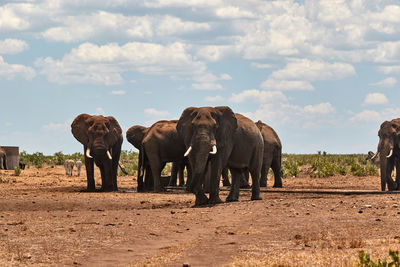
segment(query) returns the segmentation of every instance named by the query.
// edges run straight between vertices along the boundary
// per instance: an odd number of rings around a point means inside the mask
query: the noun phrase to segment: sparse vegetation
[[[21,169],[19,166],[15,166],[14,169],[14,175],[16,176],[20,176],[22,170]]]
[[[362,250],[360,251],[359,252],[359,262],[356,263],[357,266],[364,267],[396,267],[400,266],[399,252],[397,251],[389,250],[390,263],[385,258],[384,260],[378,259],[378,262],[373,262],[375,261],[371,260],[370,255],[366,252]]]

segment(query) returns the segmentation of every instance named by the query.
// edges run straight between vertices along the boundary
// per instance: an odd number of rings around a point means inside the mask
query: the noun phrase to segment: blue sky
[[[74,118],[81,113],[111,115],[117,119],[125,132],[130,126],[138,124],[149,126],[159,119],[177,119],[185,107],[228,105],[236,112],[242,113],[255,120],[261,120],[273,127],[281,138],[285,153],[314,153],[321,150],[330,153],[365,153],[376,148],[378,127],[383,121],[400,117],[400,1],[336,1],[186,0],[103,0],[16,0],[0,2],[0,95],[2,111],[0,118],[0,145],[15,145],[30,153],[39,151],[46,154],[82,152],[82,146],[72,137],[70,125]],[[129,150],[134,148],[125,140],[122,149]]]

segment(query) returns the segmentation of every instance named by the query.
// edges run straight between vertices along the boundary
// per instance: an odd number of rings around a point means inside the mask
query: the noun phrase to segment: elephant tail
[[[124,169],[126,168],[122,167],[120,162],[118,162],[119,167],[124,174],[126,175],[130,174]]]

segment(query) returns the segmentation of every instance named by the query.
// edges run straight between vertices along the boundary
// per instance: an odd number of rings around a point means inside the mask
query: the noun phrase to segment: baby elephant
[[[80,176],[80,172],[82,165],[82,161],[78,160],[77,160],[75,164],[77,168],[77,176]]]
[[[75,164],[74,160],[68,159],[66,161],[65,159],[64,165],[66,173],[66,175],[72,176],[73,174],[73,169]]]

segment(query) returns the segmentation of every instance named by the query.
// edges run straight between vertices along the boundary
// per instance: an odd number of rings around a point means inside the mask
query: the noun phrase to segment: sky
[[[71,121],[81,113],[115,116],[123,129],[123,135],[133,125],[150,126],[160,119],[178,119],[186,107],[217,106],[226,105],[256,121],[261,120],[275,129],[281,140],[284,153],[315,153],[322,150],[331,153],[365,153],[369,150],[375,151],[378,143],[377,133],[381,122],[400,117],[400,1],[380,0],[373,1],[307,0],[302,1],[220,0],[21,0],[6,1],[2,0],[0,6],[0,145],[20,147],[20,151],[39,152],[50,155],[60,151],[66,153],[83,152],[83,147],[71,134]],[[137,151],[125,139],[121,149]]]

